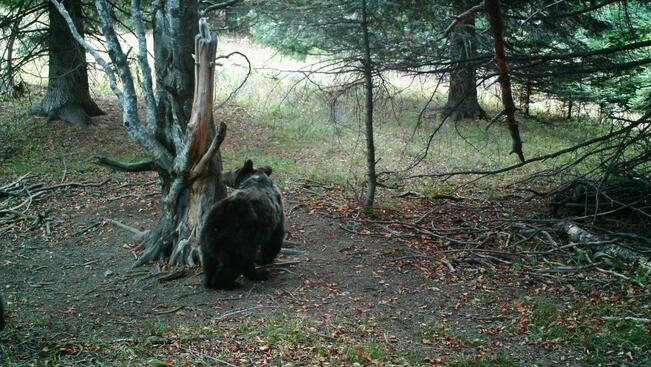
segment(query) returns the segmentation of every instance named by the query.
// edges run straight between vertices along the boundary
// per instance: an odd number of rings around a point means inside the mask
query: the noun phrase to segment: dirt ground
[[[0,233],[0,290],[8,311],[8,329],[0,333],[0,366],[49,365],[254,366],[353,366],[357,365],[404,366],[454,365],[467,366],[586,366],[586,347],[567,336],[536,332],[531,325],[545,323],[581,323],[586,319],[564,320],[540,318],[535,305],[542,301],[562,309],[582,298],[608,303],[586,287],[585,297],[577,297],[577,285],[559,277],[537,277],[512,264],[450,263],[418,255],[411,243],[434,247],[448,245],[415,233],[408,242],[392,231],[372,230],[340,196],[330,195],[337,189],[306,184],[283,188],[291,235],[300,254],[280,257],[279,261],[293,264],[274,268],[272,280],[258,284],[242,280],[242,288],[234,291],[208,291],[203,288],[199,268],[171,269],[160,263],[131,268],[137,254],[129,233],[111,224],[107,218],[143,229],[151,227],[157,218],[159,194],[155,176],[125,174],[99,170],[67,172],[64,180],[58,175],[38,175],[34,178],[53,185],[59,182],[106,182],[96,187],[66,187],[52,191],[45,199],[34,203],[34,212],[48,217],[47,223],[34,228],[19,227]],[[66,125],[52,122],[66,144],[116,144],[127,139],[107,116],[79,140],[64,138]],[[603,365],[644,365],[644,351],[634,350],[630,354],[612,355]],[[418,206],[418,199],[405,198],[406,205]],[[428,220],[436,219],[438,211],[430,210]],[[441,207],[458,204],[439,199]],[[16,178],[2,177],[2,185]]]

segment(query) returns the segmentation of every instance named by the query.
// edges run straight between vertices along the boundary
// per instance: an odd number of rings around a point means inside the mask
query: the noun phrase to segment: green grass
[[[537,299],[534,303],[533,312],[530,318],[529,329],[535,333],[541,338],[564,338],[571,339],[574,334],[563,325],[558,323],[562,320],[562,312],[558,305],[546,299]]]
[[[270,72],[255,71],[232,102],[245,108],[257,134],[264,130],[264,142],[255,146],[237,146],[231,155],[240,157],[245,156],[278,164],[278,171],[284,170],[298,179],[307,179],[350,186],[362,189],[365,177],[365,148],[363,122],[363,90],[350,90],[337,98],[336,122],[330,118],[331,111],[328,96],[298,74]],[[446,89],[441,89],[420,122],[418,117],[435,85],[435,80],[419,79],[409,88],[398,93],[399,89],[412,81],[397,75],[389,75],[388,79],[393,83],[392,100],[378,99],[376,103],[375,137],[379,171],[404,169],[422,152],[431,134],[441,122],[441,116],[437,111],[445,101]],[[413,174],[473,169],[491,170],[517,163],[513,155],[509,155],[511,144],[510,134],[504,124],[497,123],[486,131],[487,121],[448,121],[434,137],[427,156]],[[531,157],[550,153],[595,136],[602,131],[602,127],[588,122],[565,121],[550,123],[518,117],[526,156]],[[282,69],[296,69],[315,60],[303,62],[279,58],[264,59],[272,54],[269,50],[247,43],[236,43],[226,39],[227,48],[236,48],[251,56],[261,54],[267,66]],[[217,76],[219,100],[224,100],[229,93],[238,86],[244,76],[244,69],[226,63]],[[560,161],[551,161],[531,165],[501,177],[487,179],[486,188],[511,182]],[[448,186],[460,180],[453,180],[442,187],[427,179],[409,182],[407,188],[431,194],[449,190]],[[493,113],[502,109],[490,89],[480,94],[483,106]],[[320,76],[321,83],[328,85],[333,82]],[[589,166],[595,162],[584,162]]]
[[[482,334],[478,332],[451,328],[433,327],[422,327],[421,333],[424,339],[429,340],[432,344],[436,344],[450,340],[456,340],[464,346],[471,347],[478,347],[484,345],[486,342],[486,337]]]
[[[645,365],[651,363],[651,336],[646,325],[631,321],[601,322],[603,316],[610,316],[618,314],[617,309],[608,304],[595,304],[583,301],[560,306],[540,297],[532,301],[532,312],[529,319],[529,331],[540,340],[554,340],[583,349],[582,362],[587,366],[597,365],[607,363],[615,358],[624,361],[628,359],[631,365]],[[585,320],[579,321],[575,327],[570,327],[564,322],[578,316]],[[630,304],[631,310],[637,309],[643,312],[644,306]]]
[[[282,185],[307,180],[343,185],[360,194],[364,191],[366,166],[363,115],[363,91],[355,88],[339,96],[336,105],[336,120],[330,119],[332,97],[304,79],[301,73],[281,73],[260,69],[253,72],[246,83],[226,107],[226,114],[235,118],[229,129],[230,134],[244,136],[228,146],[229,136],[223,151],[224,166],[228,168],[239,164],[247,156],[258,164],[272,165]],[[92,163],[93,155],[102,155],[129,162],[139,161],[147,158],[131,139],[119,134],[128,144],[102,132],[108,138],[97,141],[94,130],[48,123],[44,119],[25,116],[16,117],[0,114],[0,131],[15,151],[0,166],[0,176],[16,176],[30,172],[42,174],[62,175],[65,170],[85,172],[101,169]],[[414,81],[398,74],[389,74],[391,100],[381,91],[376,102],[375,136],[379,171],[402,170],[422,153],[432,133],[442,121],[438,110],[445,102],[446,89],[441,87],[420,121],[418,118],[436,84],[434,80],[422,78]],[[509,154],[511,143],[509,132],[503,124],[497,123],[486,131],[486,121],[448,121],[433,138],[428,154],[421,165],[408,174],[415,174],[472,169],[494,169],[516,163],[514,156]],[[549,153],[596,135],[602,129],[596,125],[569,121],[546,123],[519,117],[525,153],[529,157]],[[242,40],[222,37],[220,54],[238,50],[246,53],[255,65],[284,70],[295,70],[312,63],[315,59],[300,61],[275,55],[274,51]],[[242,82],[247,69],[241,67],[241,60],[226,60],[216,74],[217,106]],[[404,190],[419,191],[427,195],[450,193],[464,178],[442,183],[426,179],[408,181]],[[497,187],[521,178],[530,173],[558,162],[550,161],[529,166],[501,177],[486,179],[484,187]],[[492,90],[480,90],[480,98],[486,110],[495,111],[502,109]],[[24,110],[26,106],[6,101],[8,109]],[[317,80],[327,86],[334,83],[329,77],[317,76]],[[100,74],[93,78],[98,86],[108,84]],[[498,197],[502,191],[495,189],[492,194]],[[80,145],[80,139],[89,141]]]

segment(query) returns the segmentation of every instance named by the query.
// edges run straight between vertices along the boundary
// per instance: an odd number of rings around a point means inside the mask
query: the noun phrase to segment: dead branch
[[[450,25],[446,29],[442,37],[440,38],[447,38],[454,28],[464,20],[469,17],[473,16],[478,12],[484,9],[484,2],[481,3],[472,7],[466,11],[454,17],[454,19]]]
[[[456,171],[444,173],[420,174],[406,177],[403,179],[409,179],[429,177],[450,177],[464,175],[478,175],[485,176],[503,173],[528,165],[532,163],[556,158],[563,155],[574,152],[586,147],[609,140],[617,136],[623,135],[627,133],[646,122],[651,116],[651,112],[647,112],[644,116],[627,126],[623,128],[610,133],[580,143],[568,148],[559,150],[553,153],[540,156],[509,166],[503,168],[492,170],[478,170]]]
[[[227,126],[224,122],[220,122],[219,129],[206,152],[192,170],[191,175],[191,180],[192,180],[200,176],[206,169],[208,165],[212,160],[218,151],[226,136]]]
[[[157,171],[158,167],[153,161],[146,161],[134,163],[125,163],[110,159],[105,157],[101,157],[97,156],[95,159],[95,163],[103,166],[116,169],[125,172],[136,172]]]
[[[182,305],[172,309],[163,311],[153,311],[154,314],[159,315],[163,315],[168,314],[175,313],[183,309],[185,306]]]
[[[294,241],[285,239],[282,244],[283,248],[291,248],[304,245],[302,242]]]
[[[629,264],[636,263],[647,274],[651,273],[651,263],[648,258],[631,250],[624,246],[619,245],[610,241],[603,241],[600,236],[583,229],[574,223],[567,221],[559,223],[558,227],[560,231],[569,237],[571,241],[577,242],[589,247],[596,248],[596,252],[595,256],[597,259],[604,258],[608,259],[610,257],[619,259]],[[607,243],[608,245],[604,246],[595,245],[596,244]]]
[[[298,256],[306,255],[307,253],[306,251],[302,251],[291,249],[286,248],[282,247],[280,252],[281,254],[291,256],[293,255]]]
[[[601,318],[606,321],[632,321],[634,322],[647,324],[651,323],[651,319],[647,318],[631,317],[619,317],[609,316],[605,316]]]
[[[137,241],[141,241],[142,240],[148,235],[149,231],[141,231],[136,228],[127,225],[115,220],[107,218],[105,218],[107,221],[122,229],[126,230],[132,233],[133,233],[133,239]]]

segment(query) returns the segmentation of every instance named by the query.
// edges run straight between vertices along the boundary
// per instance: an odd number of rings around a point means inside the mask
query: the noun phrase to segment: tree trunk
[[[566,119],[569,120],[572,118],[573,102],[572,98],[568,99],[567,108],[567,112]]]
[[[373,100],[373,74],[372,63],[370,53],[370,42],[368,28],[368,22],[366,0],[362,0],[362,24],[364,48],[364,61],[363,61],[365,84],[365,122],[367,150],[367,196],[364,205],[367,209],[373,207],[375,193],[377,185],[375,149],[374,143],[373,120],[373,111],[374,107]]]
[[[529,82],[526,82],[524,88],[523,106],[524,114],[527,117],[531,116],[530,115],[530,111],[531,95],[532,89],[531,91],[531,86]]]
[[[89,90],[85,50],[73,37],[66,22],[51,2],[48,4],[50,24],[48,37],[49,53],[49,67],[47,92],[39,107],[33,108],[30,112],[46,117],[50,120],[60,119],[72,123],[83,125],[90,123],[90,117],[105,114],[92,99]],[[82,0],[65,0],[63,3],[81,36],[84,34],[83,27]]]
[[[214,63],[216,47],[216,38],[211,42],[198,36],[198,22],[197,1],[160,1],[154,19],[155,69],[157,84],[157,101],[156,138],[172,152],[176,149],[175,137],[180,130],[187,141],[188,151],[176,152],[176,159],[182,158],[181,170],[159,171],[163,194],[163,214],[156,226],[150,231],[140,246],[145,250],[136,265],[152,260],[161,260],[168,257],[173,265],[194,265],[198,257],[198,237],[205,214],[212,205],[226,196],[226,189],[220,179],[221,161],[218,151],[207,163],[206,170],[194,178],[192,170],[208,151],[216,133],[212,118],[214,75]],[[225,126],[221,126],[220,133],[222,140]],[[196,63],[192,55],[196,46]]]
[[[471,14],[463,19],[455,28],[450,35],[450,58],[453,63],[454,70],[450,72],[450,84],[448,94],[448,100],[444,110],[446,114],[452,116],[456,119],[469,118],[485,118],[486,114],[479,104],[477,95],[476,76],[476,69],[471,60],[475,55],[475,15]],[[456,14],[460,14],[474,5],[473,1],[457,0],[453,4],[453,10]]]
[[[505,27],[502,16],[500,2],[499,0],[485,0],[484,4],[488,17],[495,44],[495,62],[497,66],[502,97],[502,102],[507,119],[508,126],[512,139],[512,149],[511,153],[515,153],[521,162],[525,162],[525,158],[522,149],[523,144],[520,136],[518,123],[515,117],[516,107],[513,99],[511,83],[505,50],[503,36]]]
[[[13,49],[16,38],[18,34],[20,22],[15,21],[12,27],[6,42],[6,48],[4,52],[5,70],[4,72],[0,72],[0,94],[2,94],[17,98],[22,96],[16,94],[15,78],[13,64]],[[0,59],[0,67],[2,63]]]

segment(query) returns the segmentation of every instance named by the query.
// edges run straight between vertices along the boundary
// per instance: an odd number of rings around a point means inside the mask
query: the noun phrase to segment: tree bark
[[[15,83],[15,78],[13,64],[13,49],[16,38],[18,34],[20,22],[15,21],[6,42],[6,46],[4,58],[5,68],[3,73],[1,69],[2,63],[0,59],[0,94],[2,94],[17,98],[21,97],[20,93],[15,93],[17,90]]]
[[[520,136],[518,123],[515,117],[516,108],[513,98],[509,71],[505,52],[503,35],[505,27],[503,21],[500,4],[500,0],[485,0],[484,4],[488,17],[495,44],[495,61],[498,69],[502,100],[509,130],[512,138],[512,149],[511,153],[515,153],[522,163],[525,159],[522,149],[522,141]]]
[[[221,159],[218,151],[210,157],[204,169],[193,178],[192,170],[209,150],[216,136],[212,115],[214,76],[214,63],[217,40],[210,35],[199,36],[197,2],[191,1],[160,1],[156,10],[154,23],[155,69],[157,84],[157,114],[155,131],[158,140],[175,153],[181,170],[159,171],[163,194],[163,215],[141,244],[144,252],[135,265],[143,264],[148,261],[168,258],[173,265],[194,265],[199,258],[197,242],[205,214],[212,205],[226,196],[226,189],[220,179]],[[182,132],[188,150],[178,151],[178,131]],[[222,125],[219,139],[223,139],[226,125]],[[192,57],[194,48],[196,56]]]
[[[374,88],[373,83],[373,74],[372,63],[370,53],[370,42],[368,28],[368,14],[366,0],[362,0],[362,24],[364,48],[363,71],[364,75],[365,95],[365,122],[367,150],[367,194],[364,206],[368,209],[373,206],[375,193],[377,185],[376,164],[373,125],[373,114],[374,110],[373,95]]]
[[[486,114],[479,104],[477,95],[476,76],[476,68],[470,61],[475,55],[475,16],[474,13],[462,19],[450,34],[450,58],[454,63],[455,70],[450,72],[450,84],[448,94],[448,99],[445,109],[445,113],[457,119],[468,118],[486,118]],[[460,14],[467,10],[474,4],[470,1],[464,0],[456,0],[453,4],[453,10],[456,14]]]
[[[532,88],[530,83],[527,80],[518,85],[517,90],[517,100],[520,107],[522,111],[524,116],[529,117],[530,115],[530,109]]]
[[[48,37],[49,57],[48,87],[46,95],[39,106],[32,109],[31,113],[47,117],[49,121],[60,119],[74,124],[86,125],[90,123],[90,117],[105,114],[92,99],[89,92],[86,58],[84,49],[74,38],[66,22],[52,3],[48,3],[50,24]],[[82,7],[82,0],[66,0],[62,2],[70,15],[77,29],[83,38],[84,33]]]
[[[226,190],[221,180],[221,164],[219,148],[225,136],[225,123],[215,132],[212,116],[215,60],[217,40],[211,33],[205,19],[198,20],[197,1],[161,0],[155,2],[154,31],[157,92],[155,97],[149,64],[144,24],[139,0],[131,0],[131,9],[138,39],[138,61],[142,75],[142,90],[147,110],[145,127],[138,112],[139,102],[130,65],[117,36],[107,0],[95,0],[96,5],[113,67],[89,44],[79,34],[68,11],[59,3],[54,1],[58,11],[63,15],[77,42],[83,45],[103,68],[111,81],[111,87],[122,103],[124,127],[151,157],[151,161],[135,164],[125,164],[107,159],[99,161],[112,167],[128,171],[156,170],[160,176],[162,196],[162,216],[151,230],[137,236],[143,239],[139,246],[144,250],[134,266],[141,265],[151,260],[162,260],[168,257],[172,265],[194,265],[199,258],[198,236],[206,213],[213,204],[226,196]],[[192,57],[193,48],[196,56]]]

